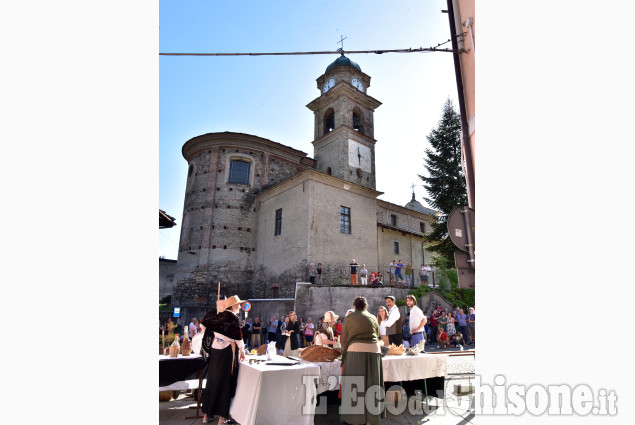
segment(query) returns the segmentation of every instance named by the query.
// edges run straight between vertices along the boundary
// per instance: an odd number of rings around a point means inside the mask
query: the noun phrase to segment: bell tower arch
[[[375,166],[374,111],[382,103],[367,94],[371,78],[361,70],[360,66],[342,54],[326,68],[324,74],[317,78],[317,87],[320,91],[321,95],[306,106],[314,113],[314,155],[317,170],[368,187],[375,189]]]

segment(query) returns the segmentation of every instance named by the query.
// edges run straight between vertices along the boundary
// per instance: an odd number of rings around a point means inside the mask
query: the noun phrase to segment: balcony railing
[[[401,280],[397,274],[391,274],[389,266],[366,266],[367,274],[366,285],[378,285],[394,287],[418,287],[426,284],[423,278],[420,276],[418,268],[412,268],[412,281],[408,282],[407,276],[405,272],[407,267],[401,270]],[[310,271],[310,265],[305,268],[305,281],[328,286],[352,286],[351,273],[351,269],[349,265],[323,265],[323,272],[320,284],[316,271],[315,276]],[[427,285],[430,287],[437,287],[435,280],[434,272],[430,271],[428,274],[428,280]],[[361,265],[357,267],[357,285],[362,285],[362,279],[360,273]]]

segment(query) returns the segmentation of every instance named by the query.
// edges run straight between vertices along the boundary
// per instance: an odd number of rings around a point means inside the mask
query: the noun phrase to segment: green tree
[[[428,176],[419,175],[429,196],[423,198],[430,206],[442,212],[431,226],[433,230],[425,235],[425,240],[431,244],[428,249],[441,255],[454,264],[454,252],[460,251],[453,243],[449,237],[447,229],[447,217],[454,208],[467,204],[467,191],[465,178],[461,164],[461,146],[460,141],[461,127],[459,114],[455,110],[449,98],[444,105],[442,115],[437,128],[432,130],[427,137],[431,147],[425,150],[427,156],[424,161]]]

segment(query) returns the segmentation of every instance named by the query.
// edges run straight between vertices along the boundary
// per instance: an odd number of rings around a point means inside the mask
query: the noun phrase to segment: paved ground
[[[382,424],[407,425],[411,424],[446,425],[464,425],[476,423],[473,416],[468,407],[473,397],[469,395],[456,395],[455,390],[455,385],[460,384],[464,385],[469,384],[474,375],[474,355],[462,355],[460,356],[450,356],[445,384],[445,400],[434,398],[429,398],[427,403],[413,402],[414,410],[407,409],[402,413],[388,414]],[[160,425],[197,425],[202,424],[202,418],[196,418],[186,419],[187,416],[196,416],[196,400],[189,394],[182,392],[177,398],[167,402],[159,402],[159,413]],[[319,425],[332,425],[339,424],[338,417],[338,404],[329,402],[327,415],[316,415],[314,424]],[[461,350],[455,347],[439,350],[430,345],[425,347],[427,352],[446,352],[458,354]],[[465,349],[475,350],[473,345]],[[217,419],[210,423],[214,425],[218,423]]]

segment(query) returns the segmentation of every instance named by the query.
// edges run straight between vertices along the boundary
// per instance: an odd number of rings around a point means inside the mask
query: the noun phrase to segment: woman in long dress
[[[447,324],[447,333],[450,337],[456,333],[455,320],[452,313],[448,313]]]
[[[286,356],[299,356],[300,340],[300,324],[294,311],[290,311],[288,317],[289,321],[286,330],[288,336],[286,340],[283,355]]]
[[[341,337],[342,353],[342,380],[341,395],[342,401],[340,421],[352,424],[380,424],[381,420],[386,417],[385,406],[385,399],[378,400],[384,392],[383,367],[379,342],[379,325],[376,318],[367,311],[368,303],[364,297],[357,297],[354,302],[355,311],[345,318]],[[362,400],[363,412],[358,412],[353,406],[360,402]],[[363,383],[358,382],[361,376]]]
[[[203,348],[210,356],[206,388],[203,394],[202,409],[204,414],[203,423],[208,423],[215,414],[221,415],[217,424],[235,424],[236,422],[231,419],[229,413],[231,400],[235,394],[238,376],[239,362],[245,360],[244,345],[238,316],[240,305],[243,301],[237,296],[233,296],[224,301],[225,310],[217,314],[208,314],[202,322],[205,327],[205,334],[203,338]]]
[[[377,320],[379,324],[379,332],[380,340],[384,343],[383,345],[387,347],[389,346],[389,339],[386,334],[387,314],[388,316],[387,310],[384,306],[380,306],[378,312],[377,316]]]

